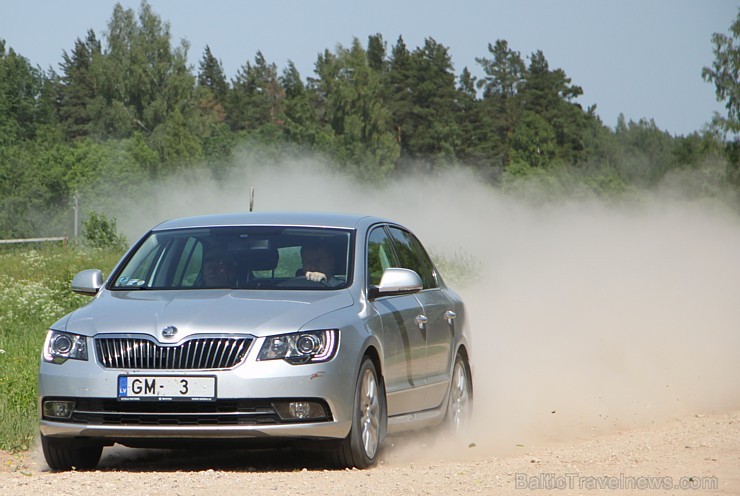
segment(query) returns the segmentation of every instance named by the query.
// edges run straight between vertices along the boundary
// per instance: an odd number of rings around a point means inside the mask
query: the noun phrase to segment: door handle
[[[417,325],[418,323],[419,328],[423,330],[428,321],[428,318],[424,315],[417,315],[416,320],[415,318]]]
[[[455,327],[453,321],[456,317],[456,313],[451,310],[449,310],[445,312],[444,316],[446,319],[451,332],[453,337],[454,337],[455,333]]]

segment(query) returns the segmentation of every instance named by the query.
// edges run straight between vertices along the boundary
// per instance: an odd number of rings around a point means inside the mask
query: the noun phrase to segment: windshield
[[[218,227],[152,232],[142,241],[115,275],[110,290],[154,289],[163,290],[211,288],[215,289],[269,289],[273,290],[306,289],[315,290],[345,288],[351,281],[353,231],[337,229],[306,227]]]

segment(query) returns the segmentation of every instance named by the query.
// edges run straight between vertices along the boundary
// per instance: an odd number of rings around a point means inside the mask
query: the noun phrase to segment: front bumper
[[[253,426],[126,426],[84,425],[71,423],[41,420],[40,433],[47,437],[60,437],[91,438],[124,444],[128,441],[151,440],[169,441],[176,439],[185,441],[192,440],[247,440],[271,438],[302,440],[342,439],[347,436],[351,422],[326,422],[274,425],[257,427]]]
[[[355,364],[342,361],[337,357],[328,363],[293,365],[281,360],[259,361],[249,357],[241,365],[228,370],[175,371],[106,369],[93,360],[85,361],[69,360],[63,364],[41,363],[39,377],[39,410],[41,414],[40,431],[43,436],[87,438],[124,444],[141,440],[150,440],[156,445],[156,440],[252,440],[270,438],[305,440],[344,439],[350,431],[354,392]],[[216,401],[118,401],[117,396],[118,377],[122,375],[216,376]],[[286,420],[277,415],[273,404],[287,401],[314,401],[322,404],[327,415],[323,420]],[[75,401],[75,408],[70,419],[62,420],[43,416],[43,402],[48,399]]]

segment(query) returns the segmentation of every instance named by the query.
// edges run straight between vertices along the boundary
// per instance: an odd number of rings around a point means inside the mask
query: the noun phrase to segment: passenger
[[[330,286],[337,286],[343,284],[343,281],[334,277],[334,270],[335,260],[334,256],[330,250],[323,246],[317,245],[304,245],[301,250],[302,265],[305,278],[310,281],[324,283]]]
[[[234,286],[235,281],[234,266],[232,258],[227,251],[221,248],[216,248],[208,251],[204,259],[202,271],[203,286],[213,288],[230,288]]]

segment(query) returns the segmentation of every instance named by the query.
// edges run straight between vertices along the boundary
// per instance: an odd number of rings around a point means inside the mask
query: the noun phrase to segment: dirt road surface
[[[432,434],[389,438],[379,465],[371,470],[330,470],[311,454],[282,451],[274,452],[224,451],[218,452],[156,451],[107,448],[97,471],[56,473],[48,471],[39,451],[12,455],[4,453],[0,459],[0,492],[4,495],[77,495],[81,494],[142,495],[300,495],[353,494],[386,495],[499,494],[635,494],[740,495],[740,412],[688,416],[641,427],[559,441],[541,441],[536,445],[491,446],[485,438],[462,443]]]

